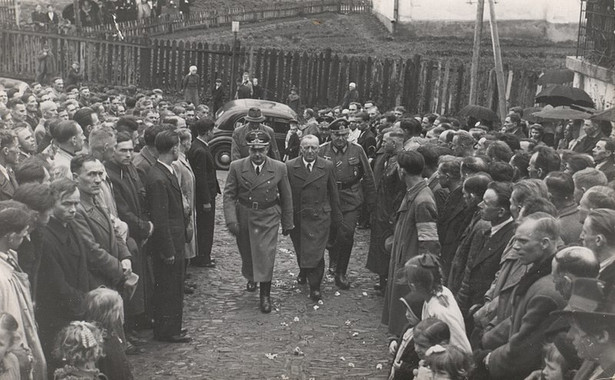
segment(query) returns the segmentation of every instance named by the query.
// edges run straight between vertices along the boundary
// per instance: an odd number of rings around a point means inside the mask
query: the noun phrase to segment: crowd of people
[[[1,377],[6,379],[87,378],[133,379],[127,355],[143,353],[143,329],[153,329],[154,340],[171,343],[188,343],[192,338],[183,325],[183,298],[195,291],[187,267],[215,268],[214,235],[217,194],[222,194],[225,228],[236,237],[247,292],[259,292],[261,313],[272,312],[271,290],[279,232],[290,237],[296,253],[299,285],[305,285],[314,303],[324,299],[320,284],[327,273],[342,292],[352,286],[347,274],[356,228],[370,228],[366,267],[378,277],[374,287],[384,298],[382,320],[390,332],[391,379],[601,379],[615,376],[615,183],[615,144],[610,123],[576,119],[559,125],[527,123],[521,110],[513,107],[500,127],[487,121],[408,113],[402,106],[383,113],[373,101],[360,102],[354,82],[337,108],[304,109],[292,123],[283,147],[258,107],[248,109],[244,124],[233,131],[231,152],[232,160],[224,189],[219,186],[208,142],[213,136],[214,121],[207,105],[167,100],[160,89],[141,93],[135,88],[97,92],[80,83],[65,87],[63,78],[49,78],[50,85],[32,84],[25,90],[0,89],[0,314]]]

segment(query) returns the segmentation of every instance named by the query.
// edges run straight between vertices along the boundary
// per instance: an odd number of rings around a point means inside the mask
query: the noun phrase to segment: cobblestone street
[[[184,323],[194,340],[189,344],[164,344],[151,340],[144,354],[130,357],[136,379],[386,379],[388,372],[387,329],[379,323],[383,301],[372,288],[378,278],[364,268],[369,240],[369,230],[358,230],[348,275],[352,285],[350,290],[339,292],[332,279],[324,277],[322,304],[316,304],[308,298],[309,290],[307,285],[299,285],[296,281],[298,270],[290,238],[280,235],[272,291],[274,310],[269,315],[260,313],[258,292],[250,293],[245,291],[246,280],[240,274],[241,261],[234,239],[226,230],[222,209],[222,196],[217,197],[216,223],[213,257],[218,261],[215,269],[189,267],[190,281],[198,284],[195,294],[185,296]],[[226,172],[217,172],[223,188]]]

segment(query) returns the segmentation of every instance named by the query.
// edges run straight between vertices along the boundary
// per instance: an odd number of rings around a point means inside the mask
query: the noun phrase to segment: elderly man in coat
[[[546,332],[557,316],[550,314],[554,311],[563,309],[565,302],[562,296],[556,289],[551,272],[552,260],[557,250],[560,232],[557,219],[545,213],[539,212],[526,216],[516,230],[513,248],[519,256],[520,263],[533,266],[516,286],[512,298],[513,307],[511,317],[483,335],[483,349],[474,353],[478,366],[475,374],[477,379],[485,378],[494,379],[523,379],[533,371],[540,368],[542,364],[541,356],[542,348],[546,342]],[[485,345],[492,334],[509,337],[504,343],[497,347]]]
[[[319,144],[319,138],[313,135],[307,135],[302,138],[300,148],[301,156],[286,162],[292,193],[295,227],[290,234],[297,257],[300,270],[297,280],[299,284],[309,283],[311,300],[317,301],[321,299],[320,287],[324,272],[324,252],[328,239],[330,226],[339,227],[343,219],[339,204],[339,199],[333,163],[318,156]]]
[[[271,309],[270,291],[280,222],[285,236],[294,228],[292,198],[286,165],[267,156],[270,143],[276,144],[265,131],[250,131],[246,137],[246,142],[249,147],[249,156],[231,163],[224,191],[223,200],[225,219],[229,231],[236,236],[237,244],[242,260],[242,274],[248,280],[247,290],[251,292],[256,290],[256,282],[260,282],[260,308],[263,313],[269,313]]]

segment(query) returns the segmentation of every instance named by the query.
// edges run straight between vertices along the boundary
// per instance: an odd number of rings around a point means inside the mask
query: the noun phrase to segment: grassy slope
[[[471,61],[472,49],[472,39],[455,37],[437,38],[419,38],[403,34],[392,37],[380,24],[375,17],[368,15],[352,15],[324,14],[306,18],[296,18],[252,24],[242,24],[239,35],[242,46],[266,47],[304,51],[318,51],[328,48],[340,54],[380,57],[407,57],[416,54],[436,58],[458,58],[466,62]],[[534,39],[502,39],[501,41],[503,61],[516,67],[539,70],[564,66],[565,56],[574,54],[575,43],[562,43],[558,44]],[[211,43],[231,43],[234,38],[229,28],[214,29],[182,32],[167,37],[189,41],[199,41]],[[491,42],[487,31],[484,36],[482,55],[484,64],[492,64]]]

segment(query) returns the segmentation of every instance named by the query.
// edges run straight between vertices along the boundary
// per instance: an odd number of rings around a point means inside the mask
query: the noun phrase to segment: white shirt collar
[[[615,262],[615,256],[610,256],[609,258],[601,262],[600,261],[600,266],[599,271],[600,273],[608,266]]]
[[[162,164],[162,165],[168,169],[171,174],[175,174],[172,166],[171,165],[167,165],[167,164],[159,160],[156,161]]]
[[[197,136],[197,139],[204,143],[206,146],[209,146],[208,142],[204,140],[204,139],[199,136]]]
[[[7,168],[6,168],[0,164],[0,173],[5,176],[5,177],[8,181],[10,179],[9,176]]]
[[[308,167],[308,164],[312,164],[312,169],[313,169],[315,162],[315,160],[311,162],[307,162],[302,156],[302,160],[306,168]]]
[[[508,219],[501,223],[495,226],[492,226],[491,229],[491,236],[493,236],[506,225],[509,223],[511,223],[513,221],[512,217],[509,217]]]
[[[258,167],[261,173],[264,165],[264,161],[262,164],[258,165],[254,164],[251,160],[251,163],[255,171]]]

